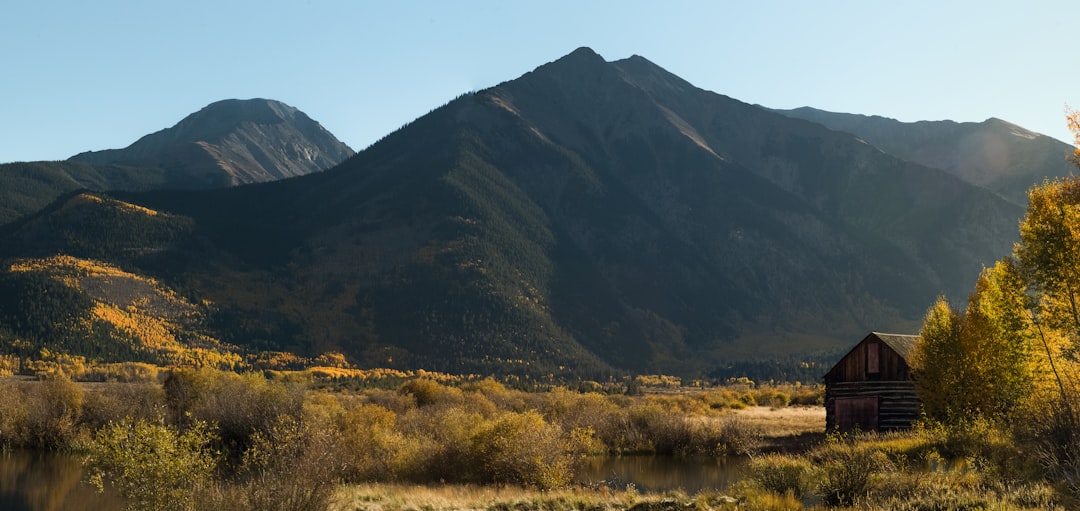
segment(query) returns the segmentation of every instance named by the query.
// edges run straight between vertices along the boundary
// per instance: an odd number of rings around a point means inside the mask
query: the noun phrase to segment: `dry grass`
[[[825,407],[795,407],[773,408],[760,406],[731,411],[734,417],[747,426],[758,428],[766,438],[772,438],[796,436],[811,433],[821,433],[825,431]]]
[[[759,450],[767,452],[784,452],[791,453],[804,452],[821,443],[825,438],[825,408],[819,406],[774,408],[759,406],[730,411],[725,417],[733,417],[745,429],[758,432],[760,439]]]
[[[692,496],[679,492],[660,494],[640,494],[632,487],[622,490],[572,488],[540,492],[536,490],[513,486],[360,484],[340,487],[327,511],[416,511],[472,510],[497,511],[524,511],[539,510],[550,511],[640,509],[738,509],[734,500],[717,493],[702,493]]]
[[[330,511],[339,511],[363,509],[369,511],[390,511],[410,509],[446,510],[488,509],[493,503],[504,502],[514,502],[532,499],[536,496],[537,492],[516,486],[436,485],[360,484],[342,487],[335,496],[329,508]],[[550,495],[564,492],[551,492]]]

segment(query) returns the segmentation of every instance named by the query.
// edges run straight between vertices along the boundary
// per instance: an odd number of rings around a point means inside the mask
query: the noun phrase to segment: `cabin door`
[[[835,403],[836,423],[839,430],[843,432],[850,431],[857,428],[863,431],[877,430],[878,424],[878,397],[858,397],[856,398],[836,398]]]

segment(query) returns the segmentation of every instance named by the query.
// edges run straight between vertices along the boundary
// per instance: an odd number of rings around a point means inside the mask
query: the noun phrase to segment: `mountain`
[[[334,166],[354,154],[352,150],[299,110],[278,101],[254,99],[218,101],[187,117],[175,126],[144,137],[125,149],[81,153],[66,161],[0,163],[0,225],[39,210],[63,194],[81,189],[97,190],[141,191],[168,188],[208,188],[274,180],[316,172]]]
[[[808,107],[789,110],[773,110],[786,115],[818,123],[832,129],[853,134],[888,153],[926,166],[943,169],[971,183],[990,189],[1019,204],[1026,204],[1028,188],[1048,178],[1072,175],[1077,169],[1065,159],[1074,152],[1071,145],[1028,130],[997,118],[991,118],[981,123],[945,121],[923,121],[907,123],[884,117],[829,112]]]
[[[143,137],[126,148],[81,153],[72,157],[72,161],[96,164],[116,164],[164,169],[174,185],[191,188],[226,186],[275,180],[317,172],[337,164],[355,153],[302,111],[278,101],[263,99],[236,100],[232,99],[213,103],[190,115],[174,126]]]
[[[947,172],[888,154],[852,135],[775,113],[696,87],[638,55],[611,63],[585,47],[513,80],[457,98],[395,132],[330,170],[293,179],[225,189],[66,196],[38,214],[0,228],[0,255],[27,265],[60,254],[103,264],[168,285],[193,303],[205,303],[207,336],[250,349],[294,350],[305,355],[340,349],[359,364],[463,372],[600,377],[618,370],[718,376],[734,365],[783,360],[802,362],[849,345],[869,331],[913,331],[938,293],[962,298],[982,267],[1009,252],[1023,208]]]

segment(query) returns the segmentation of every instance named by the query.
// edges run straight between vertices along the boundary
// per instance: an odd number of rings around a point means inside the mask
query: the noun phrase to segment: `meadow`
[[[0,380],[0,443],[8,450],[59,451],[83,459],[85,481],[125,496],[132,509],[489,510],[716,509],[784,510],[793,509],[1073,509],[1070,492],[1043,479],[1037,462],[989,424],[974,424],[964,431],[927,425],[910,432],[887,434],[825,435],[821,387],[814,385],[757,385],[747,381],[714,386],[655,377],[516,388],[513,381],[432,373],[342,372],[328,368],[305,371],[238,373],[208,369],[143,370],[125,381],[77,382],[57,372],[40,381],[15,378]],[[574,481],[575,472],[590,456],[668,456],[702,461],[728,456],[748,461],[747,477],[736,483],[689,493],[675,489],[649,493],[627,483],[583,484]]]

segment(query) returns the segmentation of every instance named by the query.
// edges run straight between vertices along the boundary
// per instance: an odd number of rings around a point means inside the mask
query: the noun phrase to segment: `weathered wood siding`
[[[826,384],[831,382],[882,381],[905,381],[909,379],[909,368],[903,358],[883,342],[868,339],[859,344],[835,365],[825,377]],[[868,369],[872,369],[871,364],[876,361],[877,372],[869,372]]]
[[[825,398],[827,431],[839,428],[836,406],[836,399],[865,398],[877,398],[877,416],[876,429],[884,431],[909,428],[918,417],[920,404],[915,391],[914,383],[910,381],[859,381],[855,382],[839,382],[827,384]],[[874,429],[871,424],[860,424],[859,429],[866,430]]]

